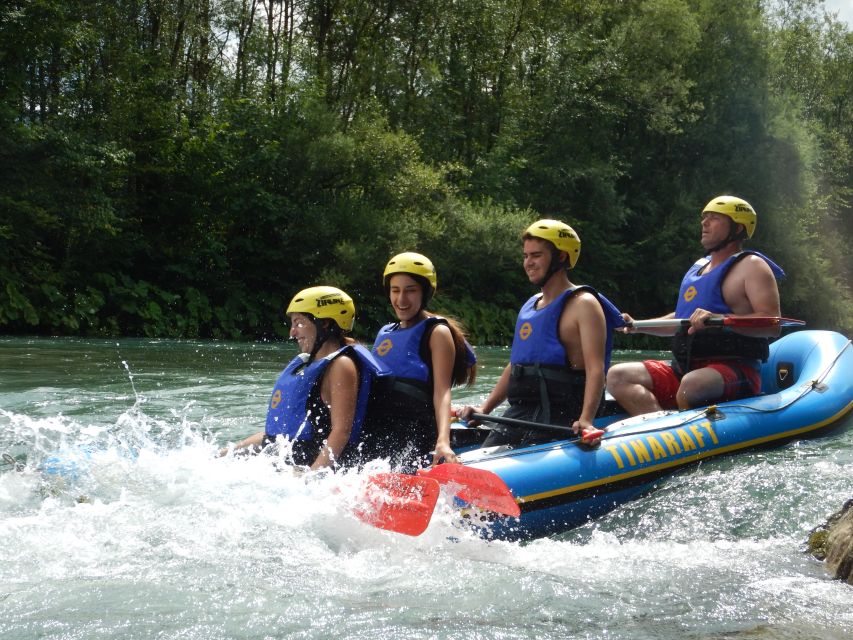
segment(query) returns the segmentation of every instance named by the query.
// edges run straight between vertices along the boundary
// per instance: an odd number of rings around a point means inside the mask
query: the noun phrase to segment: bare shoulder
[[[431,338],[437,335],[444,337],[452,337],[451,331],[449,326],[443,322],[436,324],[432,329],[430,336]]]
[[[564,314],[569,308],[573,314],[581,314],[604,315],[600,303],[595,295],[589,291],[580,291],[570,298],[564,309]]]
[[[357,366],[352,357],[338,357],[333,360],[329,366],[328,375],[337,383],[342,383],[350,380],[355,381],[358,373]]]
[[[573,368],[584,369],[591,367],[596,363],[603,365],[603,354],[605,346],[606,323],[603,311],[596,295],[588,291],[581,291],[572,296],[566,305],[560,320],[559,331],[560,339],[566,350]]]
[[[452,333],[450,328],[447,324],[439,323],[433,327],[429,336],[429,344],[431,350],[439,349],[443,348],[447,350],[453,350],[454,346]]]
[[[572,296],[566,304],[560,317],[560,333],[563,340],[571,340],[570,336],[579,333],[584,333],[604,331],[606,323],[603,311],[597,297],[589,291],[581,291]]]
[[[759,313],[765,315],[780,315],[779,292],[774,274],[768,263],[758,256],[748,255],[733,266],[730,276],[723,282],[723,297],[735,314]]]
[[[732,275],[747,277],[762,276],[768,276],[773,277],[773,273],[767,262],[762,258],[753,254],[748,254],[734,265],[732,269]]]

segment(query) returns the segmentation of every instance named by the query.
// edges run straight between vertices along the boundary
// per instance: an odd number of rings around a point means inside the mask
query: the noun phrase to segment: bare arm
[[[459,417],[467,421],[472,412],[489,414],[506,399],[508,391],[510,374],[511,369],[509,363],[503,371],[497,382],[484,403],[478,407],[466,406],[459,413]]]
[[[724,281],[722,290],[724,300],[732,310],[731,317],[777,317],[781,315],[780,299],[775,278],[772,271],[765,261],[758,256],[750,255],[733,267],[731,272]],[[691,326],[688,332],[693,333],[706,328],[705,320],[718,315],[704,309],[698,309],[690,316]],[[742,328],[732,329],[739,333],[755,337],[776,337],[780,330],[778,326],[756,328]]]
[[[582,363],[576,363],[576,367],[582,365],[586,375],[583,404],[581,415],[573,426],[579,431],[593,427],[592,422],[599,407],[605,383],[604,364],[606,341],[606,323],[603,311],[598,301],[592,294],[584,293],[579,295],[564,308],[559,325],[559,336],[562,343],[568,346],[576,329],[579,340],[582,356]],[[570,353],[575,352],[577,348],[567,351]]]
[[[750,256],[743,265],[745,272],[744,289],[751,313],[736,314],[745,317],[752,316],[781,316],[780,298],[775,277],[771,269],[764,260],[756,256]],[[748,330],[739,329],[739,331],[753,336],[766,337],[774,337],[779,335],[780,331],[778,325],[767,328]]]
[[[437,436],[433,464],[437,464],[442,457],[448,462],[456,461],[456,457],[450,445],[451,381],[456,354],[455,347],[450,329],[445,325],[436,325],[431,333],[429,342],[432,362],[433,380],[433,403],[437,427]]]
[[[322,383],[321,396],[330,408],[331,430],[325,445],[311,466],[311,470],[331,466],[333,459],[339,459],[351,435],[356,408],[359,384],[358,371],[355,363],[350,357],[338,357],[330,364]]]
[[[265,433],[266,432],[262,431],[246,438],[236,444],[233,449],[235,452],[250,447],[257,449],[261,447]],[[229,450],[227,446],[219,450],[219,457],[225,456]]]
[[[664,337],[668,337],[673,335],[680,329],[663,327],[655,328],[634,328],[631,324],[636,320],[627,313],[622,314],[623,319],[628,325],[615,330],[625,333],[642,333]],[[667,320],[675,317],[674,311],[664,315],[650,320]]]

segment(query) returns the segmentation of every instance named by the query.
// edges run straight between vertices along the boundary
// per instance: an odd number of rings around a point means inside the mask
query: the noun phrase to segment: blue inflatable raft
[[[498,518],[489,526],[488,535],[509,539],[533,538],[560,532],[584,523],[650,491],[663,476],[708,458],[758,447],[774,446],[797,439],[818,435],[844,424],[853,406],[853,348],[849,339],[835,332],[810,330],[792,333],[771,344],[769,360],[762,366],[762,396],[686,411],[666,411],[629,418],[614,416],[601,422],[609,426],[600,447],[589,450],[572,439],[515,449],[505,447],[479,448],[461,454],[462,462],[473,467],[487,469],[502,477],[520,504],[521,518]]]

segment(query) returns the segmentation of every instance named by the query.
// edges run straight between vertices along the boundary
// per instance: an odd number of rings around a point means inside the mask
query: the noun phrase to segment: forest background
[[[814,0],[5,0],[0,16],[0,331],[11,334],[259,339],[286,335],[282,312],[295,291],[319,283],[342,287],[358,305],[357,334],[368,340],[391,315],[380,285],[384,263],[396,252],[415,249],[433,258],[440,286],[433,307],[463,320],[475,344],[509,344],[518,307],[533,291],[521,269],[520,233],[534,219],[552,216],[573,225],[583,240],[574,282],[593,284],[635,318],[672,311],[681,275],[699,255],[699,214],[710,198],[728,192],[750,201],[760,217],[751,248],[766,252],[789,272],[781,288],[784,315],[853,334],[850,248],[853,214],[853,33]]]

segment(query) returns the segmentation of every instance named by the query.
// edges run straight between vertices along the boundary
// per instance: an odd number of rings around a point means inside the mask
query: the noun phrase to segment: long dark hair
[[[349,332],[344,330],[333,320],[325,318],[318,318],[312,314],[308,313],[303,314],[313,319],[316,330],[316,337],[307,361],[311,362],[314,360],[317,353],[323,345],[330,340],[334,340],[342,347],[346,345],[354,345],[358,343],[354,338],[350,337]]]
[[[470,386],[475,383],[477,375],[477,367],[476,363],[470,364],[468,347],[466,337],[466,333],[462,324],[454,318],[443,315],[439,316],[447,321],[447,325],[450,330],[454,345],[455,355],[451,381],[453,386],[459,386],[461,385]],[[426,312],[428,317],[433,317],[437,315],[430,312]]]
[[[451,381],[453,387],[462,385],[471,386],[476,381],[477,371],[476,363],[469,365],[469,354],[465,330],[461,322],[451,317],[440,315],[446,320],[452,336],[455,351],[455,355]],[[406,272],[399,272],[410,277],[421,287],[422,295],[421,309],[429,318],[438,315],[426,310],[427,303],[431,300],[433,291],[428,279],[418,274]],[[390,277],[386,277],[384,281],[386,297],[390,295]]]

